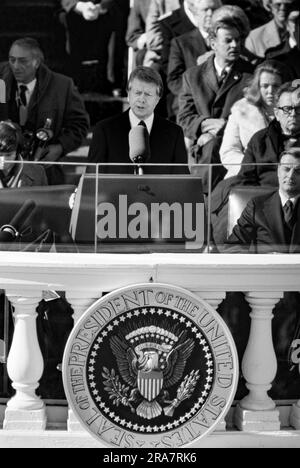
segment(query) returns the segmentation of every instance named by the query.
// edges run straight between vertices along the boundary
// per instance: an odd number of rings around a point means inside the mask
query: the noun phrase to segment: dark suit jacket
[[[95,163],[129,163],[130,167],[124,166],[104,168],[105,172],[114,173],[134,173],[132,163],[129,157],[129,141],[128,137],[130,129],[129,112],[127,111],[122,114],[99,122],[95,128],[88,156],[88,162]],[[177,125],[167,120],[155,115],[153,125],[150,136],[150,145],[151,157],[148,163],[167,164],[187,164],[187,156],[182,129]],[[176,168],[148,167],[144,167],[144,173],[187,173],[188,171],[183,168]]]
[[[284,224],[283,212],[280,198],[277,190],[269,194],[260,196],[253,199],[248,203],[232,233],[227,242],[228,249],[225,250],[240,252],[246,250],[251,252],[260,253],[280,252],[283,253],[300,253],[300,203],[298,202],[296,207],[297,213],[297,218],[293,229],[291,241],[287,240]]]
[[[259,131],[253,135],[249,142],[243,159],[241,168],[237,176],[238,183],[248,185],[270,185],[274,187],[278,187],[277,169],[278,159],[280,154],[284,149],[284,141],[279,123],[275,119],[267,128]],[[254,165],[256,164],[266,164],[264,165]],[[270,163],[274,163],[274,165],[270,165]]]
[[[243,91],[250,78],[253,71],[253,66],[249,63],[241,59],[237,60],[220,88],[218,84],[214,64],[214,55],[200,65],[189,69],[183,74],[183,81],[182,90],[179,96],[179,102],[178,123],[182,126],[185,136],[194,141],[201,135],[201,125],[204,120],[208,118],[222,118],[227,119],[230,113],[232,105],[238,100],[243,97]]]
[[[169,16],[163,17],[160,21],[160,25],[162,33],[163,42],[162,55],[162,69],[165,74],[167,74],[170,46],[172,38],[177,37],[185,33],[195,29],[195,27],[186,14],[183,5],[181,8],[174,10]]]
[[[197,58],[209,50],[207,45],[202,35],[199,30],[196,28],[178,37],[173,38],[171,42],[168,67],[167,83],[170,90],[174,95],[178,95],[181,89],[182,83],[182,75],[187,69],[197,65]]]

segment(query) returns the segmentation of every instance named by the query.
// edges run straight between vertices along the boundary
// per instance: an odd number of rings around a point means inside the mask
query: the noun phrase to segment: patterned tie
[[[25,108],[27,106],[27,102],[26,93],[27,89],[28,89],[26,85],[20,85],[19,88],[19,95],[21,103]]]
[[[221,87],[222,85],[225,81],[228,74],[228,71],[224,68],[222,71],[222,72],[218,79],[219,86]]]
[[[286,224],[290,230],[292,230],[295,222],[293,214],[294,214],[294,208],[293,204],[291,200],[288,200],[285,204],[283,208],[284,215],[284,219]]]

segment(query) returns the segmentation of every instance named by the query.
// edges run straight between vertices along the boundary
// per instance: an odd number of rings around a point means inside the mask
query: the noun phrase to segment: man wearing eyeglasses
[[[292,48],[298,45],[290,28],[290,22],[293,18],[293,12],[299,11],[299,5],[297,1],[293,0],[270,0],[269,7],[273,18],[271,21],[264,25],[251,31],[245,43],[247,49],[259,57],[264,57],[267,50],[278,46],[287,41]]]
[[[280,153],[292,147],[300,147],[300,79],[295,81],[286,83],[280,87],[277,93],[277,99],[275,113],[275,118],[268,127],[254,134],[249,143],[242,163],[241,169],[234,184],[253,185],[270,185],[276,187],[278,183],[276,172],[276,166]]]

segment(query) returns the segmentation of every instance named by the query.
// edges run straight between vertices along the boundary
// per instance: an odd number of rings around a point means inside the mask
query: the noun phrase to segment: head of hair
[[[281,153],[279,157],[279,162],[281,162],[282,158],[287,155],[290,155],[294,157],[295,158],[300,160],[300,147],[293,147],[291,148],[286,150]]]
[[[255,70],[253,77],[244,92],[244,94],[247,100],[258,107],[260,107],[263,103],[260,90],[260,80],[262,73],[266,72],[270,74],[279,76],[282,84],[285,80],[285,74],[286,74],[284,66],[279,62],[275,60],[270,60],[263,61],[260,65],[259,64]]]
[[[20,38],[16,40],[12,43],[11,48],[16,45],[23,48],[30,50],[34,58],[42,62],[44,61],[44,55],[38,42],[34,38],[28,37],[23,37],[25,38]]]
[[[21,148],[22,140],[22,134],[21,129],[18,124],[13,123],[8,120],[6,121],[0,121],[0,152],[4,152],[8,153],[10,152],[17,151]]]
[[[249,20],[247,16],[241,8],[235,5],[224,5],[219,8],[215,10],[212,16],[212,22],[211,27],[209,33],[210,39],[215,38],[217,33],[218,29],[228,29],[234,28],[238,30],[243,41],[247,37],[251,29]]]
[[[127,89],[127,91],[129,91],[131,87],[133,80],[137,79],[143,82],[155,84],[157,87],[157,93],[159,97],[161,97],[163,93],[163,82],[161,77],[159,73],[153,69],[149,67],[141,66],[137,66],[132,72],[128,80]]]
[[[298,90],[300,91],[300,84],[297,83],[298,80],[293,80],[295,81],[289,81],[283,84],[277,91],[275,98],[275,104],[277,105],[279,101],[281,96],[286,93],[291,94]]]

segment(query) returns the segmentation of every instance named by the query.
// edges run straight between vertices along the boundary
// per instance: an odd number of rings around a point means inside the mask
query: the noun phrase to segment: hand
[[[226,123],[225,119],[220,118],[218,119],[213,118],[210,118],[206,119],[202,122],[201,127],[202,133],[210,133],[214,136],[216,136],[224,127]]]
[[[152,64],[156,64],[160,62],[161,58],[159,54],[152,50],[147,50],[146,54],[145,55],[143,65],[146,66],[150,67],[154,65]]]
[[[96,5],[92,2],[82,2],[78,1],[75,7],[76,12],[81,14],[85,20],[89,21],[93,21],[98,19],[99,14],[103,14],[104,10],[106,14],[106,11],[100,6],[102,5]]]
[[[210,133],[204,133],[198,138],[197,143],[200,147],[204,146],[206,144],[214,138],[214,137],[215,136]]]
[[[59,159],[63,153],[63,148],[61,144],[49,144],[44,150],[39,160],[43,162],[54,162],[58,160],[60,160]],[[51,166],[51,164],[48,164],[44,166],[47,168]]]
[[[146,45],[147,36],[146,33],[143,33],[137,40],[137,46],[139,50],[142,50]]]

